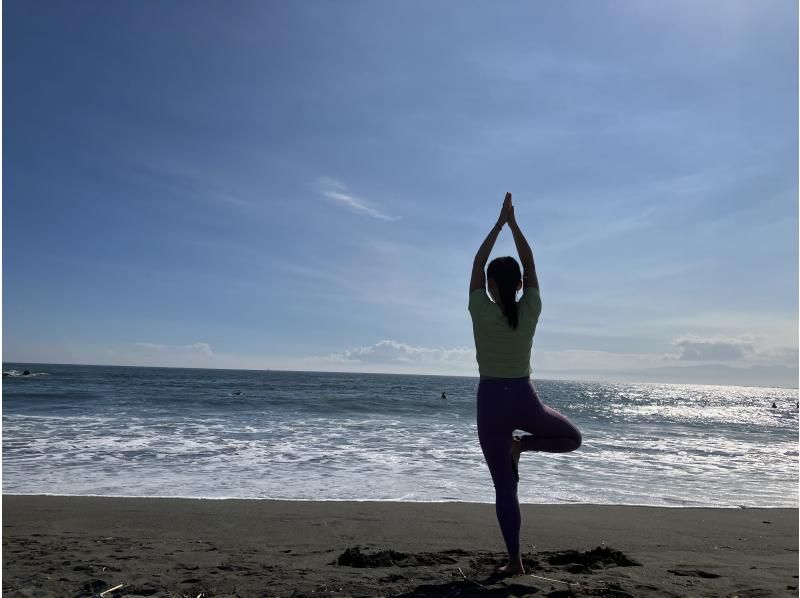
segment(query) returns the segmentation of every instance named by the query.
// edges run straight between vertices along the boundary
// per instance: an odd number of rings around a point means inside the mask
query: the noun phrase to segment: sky
[[[478,375],[467,303],[472,259],[497,217],[506,190],[513,193],[516,216],[534,251],[543,304],[532,355],[534,378],[640,381],[798,387],[798,6],[792,1],[575,2],[255,2],[33,2],[6,0],[3,4],[3,361],[65,363]],[[510,232],[503,230],[491,256],[516,255]]]

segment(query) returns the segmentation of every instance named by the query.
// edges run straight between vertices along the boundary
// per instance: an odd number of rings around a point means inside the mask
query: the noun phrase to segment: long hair
[[[518,306],[516,300],[516,290],[522,278],[521,272],[518,262],[512,257],[508,256],[506,257],[498,257],[491,261],[487,269],[487,278],[494,280],[499,291],[503,312],[506,317],[511,328],[516,329],[518,325]]]

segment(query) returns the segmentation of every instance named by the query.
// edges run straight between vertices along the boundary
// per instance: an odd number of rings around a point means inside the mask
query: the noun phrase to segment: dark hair
[[[494,280],[499,292],[504,315],[508,318],[509,326],[516,330],[518,323],[518,306],[516,302],[516,290],[522,278],[519,265],[513,257],[508,256],[506,257],[498,257],[491,261],[487,269],[487,278]]]

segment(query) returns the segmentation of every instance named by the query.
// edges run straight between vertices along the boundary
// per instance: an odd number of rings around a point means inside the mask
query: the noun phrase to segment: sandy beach
[[[673,509],[649,507],[577,505],[523,505],[523,552],[530,575],[499,579],[492,568],[503,560],[503,546],[492,505],[460,503],[318,502],[21,496],[3,496],[3,596],[203,596],[566,596],[570,595],[611,596],[797,596],[798,577],[798,512],[792,509]]]

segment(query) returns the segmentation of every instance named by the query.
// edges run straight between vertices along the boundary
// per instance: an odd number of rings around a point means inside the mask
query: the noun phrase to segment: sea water
[[[2,487],[4,494],[35,494],[329,500],[463,501],[493,503],[493,486],[478,443],[476,428],[476,378],[431,376],[18,364],[4,364],[3,394]],[[578,503],[720,507],[798,507],[798,392],[792,389],[534,380],[541,401],[567,416],[584,433],[581,449],[569,454],[524,453],[520,463],[519,500],[526,503]]]

